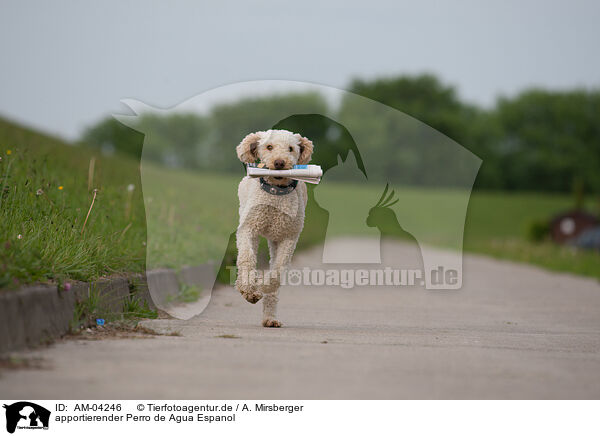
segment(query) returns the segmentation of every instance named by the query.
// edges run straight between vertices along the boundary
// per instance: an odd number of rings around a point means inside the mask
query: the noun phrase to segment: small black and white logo
[[[6,410],[6,429],[10,434],[14,433],[16,429],[41,429],[48,430],[49,422],[51,412],[43,407],[31,402],[22,401],[7,405],[2,405]]]

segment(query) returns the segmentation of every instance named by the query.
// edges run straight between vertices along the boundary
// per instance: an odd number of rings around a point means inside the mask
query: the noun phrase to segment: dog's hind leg
[[[236,288],[248,302],[254,304],[262,298],[262,293],[256,289],[257,270],[256,272],[259,237],[257,233],[248,228],[240,227],[237,232],[236,237],[236,241],[238,253],[237,258],[237,271]]]
[[[281,275],[284,271],[291,261],[294,250],[298,239],[288,239],[278,242],[273,242],[269,241],[269,248],[271,257],[270,262],[269,278],[265,277],[261,290],[264,296],[263,301],[263,326],[268,327],[281,327],[281,322],[277,320],[276,314],[278,299],[278,292],[280,284]]]
[[[275,241],[267,240],[269,251],[269,255],[270,257],[269,261],[269,265],[270,269],[272,269],[274,264],[277,252],[278,245],[279,243]]]
[[[263,326],[268,327],[280,327],[281,323],[276,320],[276,308],[278,300],[278,295],[279,280],[276,280],[272,272],[277,271],[274,267],[276,260],[279,243],[275,241],[268,240],[269,253],[270,257],[269,263],[270,269],[268,277],[264,278],[265,282],[262,287],[261,290],[264,296],[263,303]],[[270,283],[266,283],[267,279]],[[274,284],[270,284],[272,280]]]

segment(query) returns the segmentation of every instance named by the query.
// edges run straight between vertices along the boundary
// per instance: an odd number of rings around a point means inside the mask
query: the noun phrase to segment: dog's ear
[[[260,132],[256,132],[254,133],[248,134],[236,148],[237,155],[240,160],[245,163],[253,163],[258,159],[257,149],[261,136]]]
[[[310,162],[314,147],[312,141],[298,134],[299,143],[298,144],[300,148],[300,155],[298,160],[298,164],[304,165]]]

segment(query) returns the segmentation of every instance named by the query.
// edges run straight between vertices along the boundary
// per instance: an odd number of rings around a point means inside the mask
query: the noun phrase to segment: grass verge
[[[87,281],[118,272],[143,272],[145,261],[145,221],[138,164],[130,159],[117,156],[106,157],[87,147],[70,145],[57,139],[43,135],[0,118],[0,234],[0,288],[16,287],[24,283],[54,281],[59,282],[68,278]],[[99,191],[90,211],[95,188]]]

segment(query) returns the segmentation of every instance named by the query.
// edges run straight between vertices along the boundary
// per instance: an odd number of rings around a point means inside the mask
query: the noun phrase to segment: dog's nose
[[[278,159],[274,161],[274,163],[275,169],[280,170],[284,168],[285,166],[285,161],[281,159]]]

